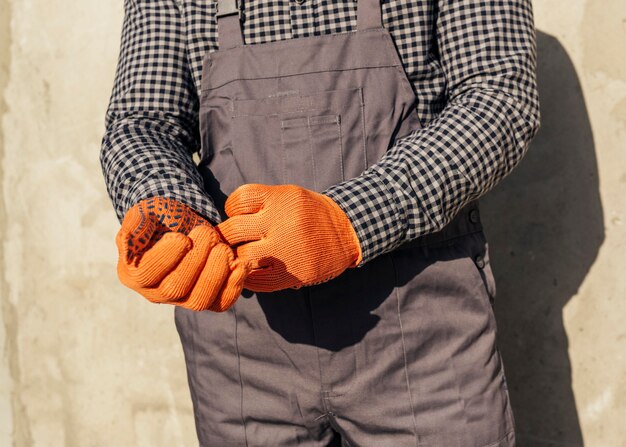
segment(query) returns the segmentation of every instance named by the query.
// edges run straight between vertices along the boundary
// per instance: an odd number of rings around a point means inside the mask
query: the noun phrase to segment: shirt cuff
[[[170,180],[158,180],[152,179],[146,182],[142,182],[132,193],[132,202],[127,208],[144,199],[152,197],[161,197],[174,199],[186,205],[214,226],[220,223],[222,219],[211,197],[203,193],[195,184],[187,188],[177,184],[173,184]]]
[[[406,216],[402,215],[399,199],[392,191],[388,183],[371,168],[360,176],[329,187],[321,193],[326,195],[336,202],[349,218],[359,238],[362,254],[362,260],[356,267],[361,267],[370,260],[386,252],[390,251],[400,244],[403,239],[404,233]]]

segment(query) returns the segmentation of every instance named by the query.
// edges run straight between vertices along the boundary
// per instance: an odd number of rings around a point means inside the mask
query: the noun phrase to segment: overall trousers
[[[514,447],[514,423],[501,357],[496,344],[496,327],[493,309],[495,286],[476,200],[468,204],[440,231],[417,238],[323,284],[269,293],[254,293],[246,289],[228,312],[196,312],[176,306],[175,323],[182,341],[198,436],[202,447],[274,447],[339,445],[357,447]],[[202,148],[199,166],[207,189],[223,216],[224,201],[233,190],[244,183],[295,184],[319,192],[332,185],[356,177],[382,157],[395,141],[422,126],[416,111],[416,97],[389,31],[382,26],[380,0],[357,0],[357,31],[245,45],[235,1],[220,1],[218,13],[219,50],[207,53],[203,62],[199,114]]]

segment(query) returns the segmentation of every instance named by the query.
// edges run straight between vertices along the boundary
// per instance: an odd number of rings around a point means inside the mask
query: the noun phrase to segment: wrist
[[[363,256],[360,239],[348,215],[343,210],[338,203],[331,198],[323,194],[320,194],[329,205],[340,224],[340,232],[342,236],[342,240],[345,241],[353,255],[352,257],[353,261],[347,268],[353,268],[362,263]]]

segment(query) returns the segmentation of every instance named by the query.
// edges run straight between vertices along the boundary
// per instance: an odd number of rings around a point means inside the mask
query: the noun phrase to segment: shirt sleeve
[[[108,192],[121,223],[127,210],[138,201],[153,196],[161,196],[176,199],[190,207],[213,223],[220,222],[220,217],[212,199],[204,190],[202,179],[193,160],[193,153],[199,150],[198,111],[198,97],[189,68],[182,18],[175,0],[126,0],[119,58],[112,92],[105,120],[105,134],[102,140],[100,160]]]
[[[336,201],[349,217],[360,239],[363,257],[360,267],[373,258],[419,236],[442,229],[464,205],[486,193],[513,169],[525,154],[540,125],[539,101],[536,80],[536,40],[531,0],[476,1],[472,0],[439,0],[435,22],[437,52],[446,80],[446,107],[425,126],[396,141],[380,160],[357,177],[330,187],[324,193]]]

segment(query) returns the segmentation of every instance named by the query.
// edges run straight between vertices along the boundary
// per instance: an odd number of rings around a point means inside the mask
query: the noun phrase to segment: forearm
[[[102,142],[100,159],[106,186],[120,222],[129,208],[141,200],[150,197],[157,196],[173,198],[187,205],[214,224],[220,223],[220,217],[212,199],[204,192],[202,180],[189,153],[189,148],[192,143],[187,136],[181,135],[180,128],[153,114],[138,113],[115,122],[107,129]]]
[[[383,253],[390,251],[404,242],[443,228],[466,203],[485,194],[517,165],[528,149],[529,144],[539,127],[539,103],[535,76],[536,60],[535,36],[530,1],[521,1],[476,3],[469,0],[455,2],[441,1],[437,38],[441,53],[441,65],[446,74],[448,100],[442,112],[424,127],[395,142],[382,158],[360,176],[329,188],[325,193],[335,200],[350,218],[360,239],[364,263]]]
[[[128,209],[140,200],[154,196],[171,197],[187,205],[213,223],[219,222],[219,215],[212,200],[204,191],[203,183],[191,155],[199,149],[198,112],[198,98],[188,62],[184,24],[176,0],[126,0],[119,57],[115,79],[105,120],[106,131],[102,140],[100,160],[108,191],[120,222]]]
[[[325,193],[335,200],[349,216],[361,240],[364,262],[393,249],[404,242],[443,228],[466,203],[486,193],[515,167],[524,154],[538,127],[538,114],[521,113],[510,100],[495,92],[475,92],[460,97],[426,127],[397,142],[378,163],[369,169],[356,181],[348,181],[330,188]],[[358,197],[377,197],[375,202],[357,205]]]

